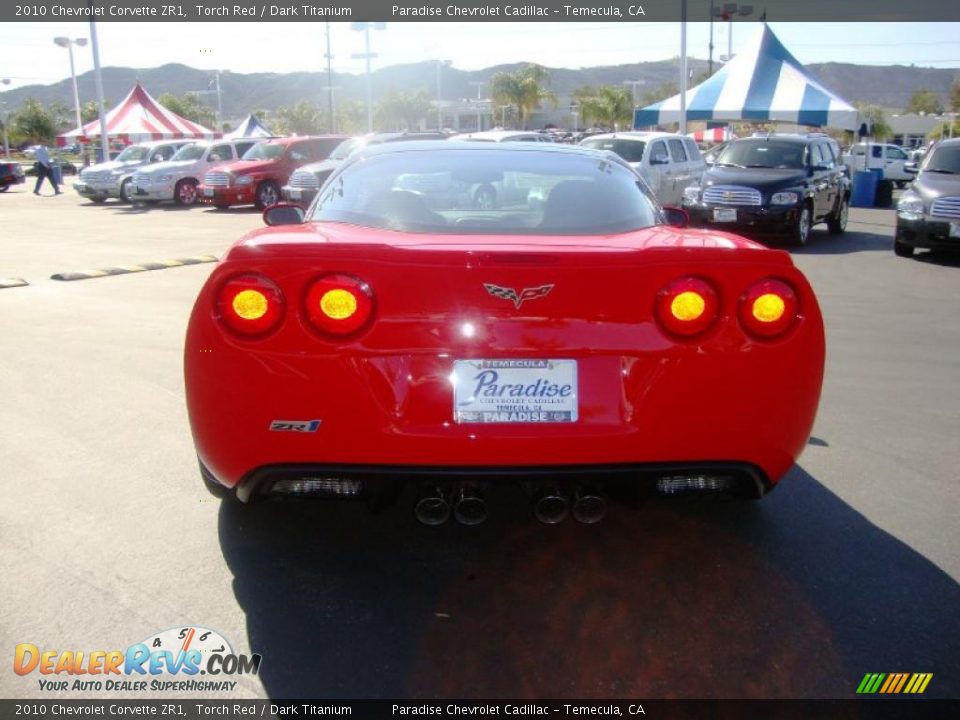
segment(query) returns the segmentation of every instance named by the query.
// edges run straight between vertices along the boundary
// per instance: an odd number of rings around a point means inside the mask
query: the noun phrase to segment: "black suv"
[[[727,145],[711,167],[704,173],[699,183],[685,189],[683,202],[692,226],[719,228],[752,237],[784,237],[795,245],[804,245],[814,224],[825,222],[832,233],[845,232],[849,212],[850,182],[836,142],[821,132],[804,135],[766,135],[736,140]]]
[[[25,183],[24,173],[19,163],[11,161],[2,161],[0,164],[0,192],[6,191],[11,185]]]
[[[285,201],[297,204],[304,208],[308,208],[319,189],[337,166],[354,150],[369,145],[390,142],[425,140],[443,140],[449,137],[446,133],[429,131],[419,132],[374,133],[345,140],[332,151],[329,157],[325,160],[300,167],[291,174],[287,184],[280,190]]]
[[[915,248],[946,249],[960,250],[960,138],[940,142],[927,153],[919,169],[919,173],[909,189],[902,194],[897,207],[897,221],[894,251],[900,257],[912,256]],[[908,172],[916,170],[916,164],[908,164],[906,168]]]

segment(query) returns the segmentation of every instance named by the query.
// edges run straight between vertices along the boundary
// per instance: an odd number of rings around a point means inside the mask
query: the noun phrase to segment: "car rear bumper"
[[[910,247],[925,249],[951,249],[960,250],[960,219],[954,221],[926,218],[915,220],[908,220],[898,216],[896,230],[896,240],[901,243]]]
[[[683,209],[687,211],[692,227],[720,229],[745,235],[780,236],[788,234],[792,231],[799,215],[799,208],[795,206],[771,206],[765,207],[743,206],[720,206],[697,204],[699,205],[684,205]],[[737,214],[736,221],[716,221],[714,209],[735,210]]]
[[[200,203],[222,206],[251,204],[255,203],[255,185],[250,185],[234,187],[209,186],[201,183],[198,187],[198,199]]]

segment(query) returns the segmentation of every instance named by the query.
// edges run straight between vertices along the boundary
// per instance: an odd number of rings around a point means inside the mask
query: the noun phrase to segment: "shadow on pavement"
[[[951,252],[940,250],[932,250],[928,251],[918,251],[914,258],[916,260],[922,262],[950,267],[960,267],[960,252]]]
[[[791,252],[795,254],[820,255],[833,255],[880,251],[893,253],[893,238],[888,235],[854,231],[848,228],[847,232],[841,235],[832,235],[825,231],[814,230],[811,234],[807,245],[801,248],[792,248]]]
[[[409,502],[376,515],[359,503],[243,505],[225,502],[220,511],[219,531],[223,554],[234,575],[234,593],[246,613],[250,647],[264,656],[260,676],[270,697],[621,698],[694,697],[851,697],[866,672],[934,672],[926,697],[957,697],[960,683],[960,586],[907,545],[876,527],[798,467],[763,502],[653,501],[638,509],[614,506],[602,524],[542,526],[518,498],[495,497],[490,521],[481,527],[417,526]]]

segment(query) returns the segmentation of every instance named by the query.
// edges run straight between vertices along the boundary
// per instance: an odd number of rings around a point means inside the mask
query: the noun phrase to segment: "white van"
[[[621,132],[590,136],[579,143],[583,147],[613,151],[636,169],[648,184],[662,205],[681,205],[684,188],[699,181],[705,169],[705,163],[695,142],[691,138],[676,134],[657,132]]]
[[[851,174],[855,171],[863,170],[867,167],[874,169],[883,169],[884,179],[894,181],[898,187],[903,187],[914,179],[914,175],[906,172],[905,166],[910,160],[910,156],[900,146],[882,143],[869,143],[870,153],[869,166],[865,162],[867,147],[867,143],[858,143],[850,148],[850,152],[842,157],[843,163],[850,168]]]

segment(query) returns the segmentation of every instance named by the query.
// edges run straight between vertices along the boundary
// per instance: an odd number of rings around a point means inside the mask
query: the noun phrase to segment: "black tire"
[[[896,186],[898,189],[902,189],[906,187],[908,183],[908,181],[895,181]]]
[[[496,208],[497,202],[496,190],[492,185],[484,184],[479,187],[475,192],[473,198],[473,204],[474,208],[485,210],[492,210]]]
[[[88,199],[93,203],[96,204],[102,204],[106,202],[106,198],[102,197],[92,197]]]
[[[257,187],[255,205],[261,211],[276,204],[280,201],[281,197],[280,191],[276,183],[269,181],[264,181]]]
[[[176,185],[174,191],[174,199],[177,205],[184,206],[191,206],[197,203],[198,198],[197,187],[197,182],[192,179],[188,178],[179,181]]]
[[[0,184],[0,192],[7,192],[10,186],[7,184]]]
[[[133,199],[130,194],[130,187],[132,183],[132,178],[127,178],[121,182],[119,198],[123,203],[132,203]]]
[[[834,212],[828,217],[827,221],[828,229],[831,234],[843,234],[846,229],[849,213],[849,197],[842,196],[838,201],[838,205]]]
[[[909,258],[913,257],[915,251],[914,247],[901,242],[895,238],[894,243],[894,254],[899,257]]]
[[[790,239],[793,246],[798,247],[802,247],[807,244],[813,223],[812,209],[810,203],[804,203],[801,207],[795,225],[791,230]]]

